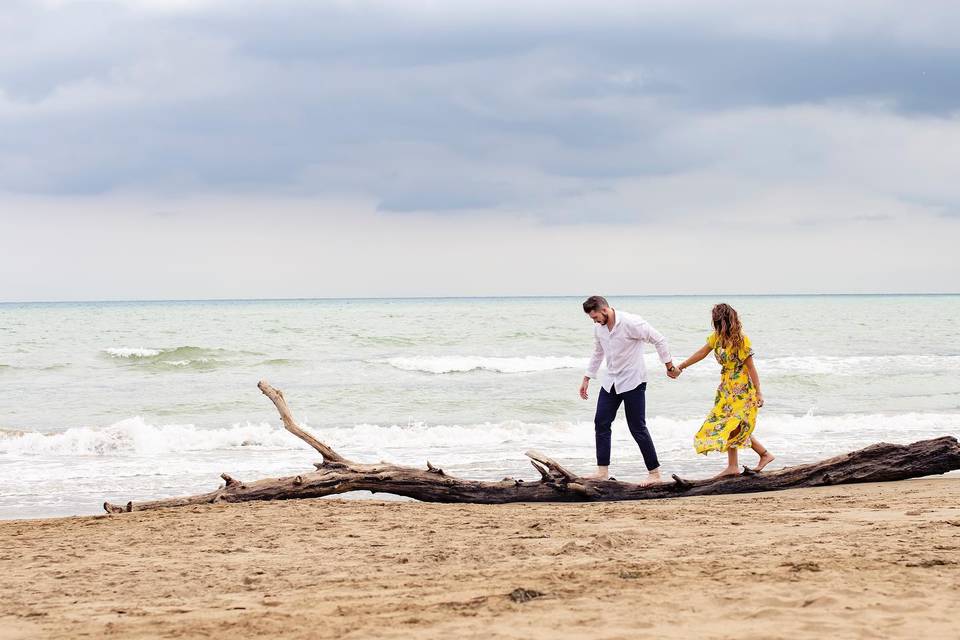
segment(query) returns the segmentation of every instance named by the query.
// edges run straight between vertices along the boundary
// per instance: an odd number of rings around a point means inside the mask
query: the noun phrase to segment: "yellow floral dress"
[[[743,344],[737,353],[729,352],[720,343],[718,335],[715,331],[707,340],[707,345],[713,349],[715,357],[722,367],[721,380],[715,398],[715,405],[695,437],[694,445],[697,452],[705,454],[711,451],[726,451],[730,448],[745,448],[749,446],[749,439],[755,427],[757,411],[757,400],[754,386],[748,375],[744,362],[754,353],[748,336],[743,336]]]

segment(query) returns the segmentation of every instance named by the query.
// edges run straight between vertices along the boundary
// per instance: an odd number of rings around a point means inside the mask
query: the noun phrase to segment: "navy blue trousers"
[[[652,470],[660,467],[654,445],[645,421],[645,396],[646,382],[626,393],[617,393],[615,386],[611,386],[610,393],[601,388],[599,393],[595,418],[596,449],[598,466],[608,466],[610,462],[611,442],[611,426],[616,417],[619,408],[623,403],[629,429],[640,449],[647,469]]]

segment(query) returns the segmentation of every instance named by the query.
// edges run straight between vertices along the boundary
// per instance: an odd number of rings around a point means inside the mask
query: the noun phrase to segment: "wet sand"
[[[108,516],[0,522],[0,638],[156,637],[415,638],[825,638],[956,638],[960,598],[960,479],[952,477],[894,483],[807,489],[775,493],[620,503],[482,506],[322,499],[239,505],[220,505]]]

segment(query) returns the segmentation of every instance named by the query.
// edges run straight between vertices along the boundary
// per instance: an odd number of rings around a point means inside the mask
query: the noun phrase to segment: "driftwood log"
[[[853,483],[891,481],[945,473],[960,468],[960,445],[955,437],[946,436],[905,445],[881,443],[815,463],[758,473],[745,468],[740,476],[707,480],[687,480],[674,475],[672,481],[650,486],[611,480],[589,480],[565,468],[550,458],[536,451],[525,452],[541,479],[534,481],[507,479],[495,482],[470,480],[453,477],[427,461],[425,470],[386,463],[366,464],[349,460],[296,424],[282,393],[262,380],[257,387],[275,404],[286,429],[307,443],[322,456],[323,462],[315,464],[316,470],[290,477],[243,482],[223,473],[224,486],[205,494],[115,505],[105,501],[104,508],[109,514],[199,504],[322,497],[353,491],[364,491],[388,493],[430,502],[459,503],[557,502],[631,500],[758,492]]]

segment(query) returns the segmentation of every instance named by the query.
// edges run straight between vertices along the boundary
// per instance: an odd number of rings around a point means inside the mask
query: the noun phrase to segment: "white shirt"
[[[590,378],[596,378],[598,370],[605,357],[608,374],[602,388],[609,392],[614,385],[617,393],[625,393],[636,388],[647,380],[643,343],[648,342],[655,346],[661,361],[665,364],[672,361],[666,338],[639,316],[614,310],[615,323],[611,330],[604,325],[596,324],[594,329],[595,341],[594,351],[587,368],[586,375]]]

